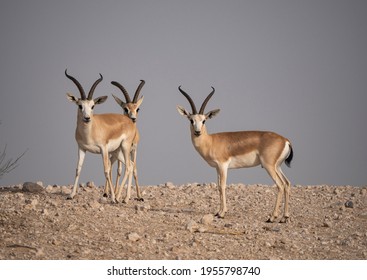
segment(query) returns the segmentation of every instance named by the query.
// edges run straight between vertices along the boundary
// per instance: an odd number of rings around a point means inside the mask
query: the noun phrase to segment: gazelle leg
[[[127,186],[126,195],[124,199],[124,203],[128,203],[129,199],[130,201],[131,193],[132,177],[133,173],[132,175],[133,167],[133,163],[131,160],[131,167],[128,174],[128,182]]]
[[[133,174],[135,182],[136,187],[137,197],[136,199],[139,201],[144,201],[141,194],[138,182],[137,167],[136,161],[137,157],[137,147],[134,147],[136,148],[132,151],[133,163]]]
[[[284,183],[285,188],[283,189],[285,190],[284,195],[284,215],[280,222],[283,223],[285,223],[289,221],[290,214],[289,213],[289,204],[290,190],[290,186],[291,186],[290,182],[279,167],[278,169],[278,173],[282,179],[282,180]]]
[[[109,156],[109,154],[106,148],[101,148],[101,152],[103,160],[104,170],[105,177],[107,182],[106,187],[107,185],[109,189],[111,194],[111,199],[113,203],[116,202],[115,196],[112,183],[110,173],[111,175],[110,169],[111,171],[111,164]]]
[[[264,166],[264,167],[267,171],[275,183],[278,189],[275,206],[273,212],[271,216],[267,221],[267,222],[271,222],[271,223],[275,221],[279,214],[279,209],[281,201],[283,197],[284,189],[284,185],[281,178],[278,174],[274,166]]]
[[[121,148],[121,149],[123,153],[125,165],[125,170],[124,177],[123,177],[121,185],[115,190],[116,194],[116,197],[117,201],[120,201],[121,196],[123,187],[125,184],[129,174],[131,171],[131,162],[129,154],[129,150],[131,146],[131,144],[127,145],[124,145],[128,147]],[[118,159],[121,160],[123,159]]]
[[[110,193],[110,188],[108,186],[108,182],[107,177],[105,181],[104,194],[103,192],[103,197],[108,197]],[[117,156],[113,155],[110,158],[110,177],[112,181],[112,167],[115,161],[116,161],[116,157]],[[113,186],[111,189],[113,193],[114,191]]]
[[[220,197],[220,207],[219,212],[215,215],[220,218],[224,218],[226,211],[227,213],[226,196],[226,185],[227,171],[227,167],[226,167],[221,166],[217,168],[218,182],[218,186]]]
[[[78,161],[76,170],[76,174],[74,184],[73,189],[71,193],[67,198],[68,199],[73,199],[73,198],[76,194],[78,186],[78,182],[85,157],[86,152],[83,150],[79,148],[78,151]]]
[[[116,178],[115,191],[117,190],[119,183],[122,173],[122,164],[123,164],[119,159],[118,161],[117,176]]]

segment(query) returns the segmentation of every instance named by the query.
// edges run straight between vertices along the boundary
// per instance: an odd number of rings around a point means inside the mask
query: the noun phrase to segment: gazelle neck
[[[76,138],[78,139],[80,138],[87,142],[89,142],[85,140],[89,139],[92,133],[93,127],[95,123],[95,119],[93,115],[90,116],[90,120],[89,122],[85,122],[83,119],[83,116],[81,112],[79,110],[77,118],[76,134]]]
[[[209,151],[210,147],[211,135],[207,133],[207,130],[205,125],[204,125],[201,130],[201,134],[200,135],[196,135],[192,126],[190,126],[192,142],[195,148],[199,153],[199,154],[203,156]]]

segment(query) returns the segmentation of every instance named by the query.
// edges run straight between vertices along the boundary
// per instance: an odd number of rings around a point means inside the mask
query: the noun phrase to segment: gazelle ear
[[[136,102],[137,106],[138,107],[139,107],[143,101],[144,96],[143,96]]]
[[[100,96],[102,97],[98,97],[94,99],[94,103],[97,104],[101,104],[105,102],[108,97],[109,96]]]
[[[67,95],[67,99],[72,102],[77,103],[79,99],[74,96],[70,93],[65,94]]]
[[[209,119],[210,119],[216,116],[220,111],[220,109],[217,109],[210,111],[206,114],[205,115],[206,118]]]
[[[124,102],[119,98],[113,94],[111,95],[113,96],[115,100],[119,105],[119,107],[120,105],[123,109],[126,104],[125,102]]]
[[[180,115],[181,114],[183,116],[189,117],[190,115],[183,107],[178,105],[177,108],[177,109]]]

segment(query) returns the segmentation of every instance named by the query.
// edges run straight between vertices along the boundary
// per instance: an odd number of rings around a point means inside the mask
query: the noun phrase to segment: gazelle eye
[[[139,112],[140,108],[139,108],[135,111],[138,112]]]
[[[126,108],[124,108],[124,112],[127,113],[128,113],[128,109]]]
[[[203,124],[205,124],[206,120],[203,120]]]
[[[82,110],[82,105],[78,105],[79,109]]]
[[[94,109],[94,105],[90,108],[93,110]]]
[[[194,122],[191,118],[190,120],[191,124],[194,124]]]

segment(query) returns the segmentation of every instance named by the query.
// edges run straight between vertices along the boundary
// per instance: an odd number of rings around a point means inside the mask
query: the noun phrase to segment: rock
[[[201,233],[204,233],[208,230],[204,227],[202,226],[198,228],[197,231]]]
[[[198,225],[195,221],[191,220],[187,223],[186,228],[186,229],[190,231],[192,233],[198,230],[199,226]]]
[[[62,186],[61,189],[61,193],[64,194],[71,194],[72,190],[68,187],[66,186]]]
[[[29,209],[34,210],[36,209],[36,207],[39,203],[38,199],[34,198],[35,199],[29,199],[25,200],[26,206],[25,204],[25,209]]]
[[[176,188],[175,187],[175,185],[171,182],[166,182],[165,184],[165,188],[166,187],[170,189]]]
[[[330,228],[332,227],[332,223],[329,221],[324,221],[323,226],[323,227]]]
[[[101,208],[101,204],[97,201],[92,201],[87,204],[93,209],[99,209]]]
[[[214,216],[211,214],[207,214],[203,216],[201,220],[201,223],[205,225],[209,225],[212,224],[213,220],[214,220]]]
[[[135,208],[136,212],[140,212],[138,211],[144,212],[148,212],[151,208],[149,204],[146,204],[142,205],[135,205]]]
[[[95,188],[96,187],[93,181],[90,181],[86,183],[86,187],[91,188]]]
[[[54,186],[48,185],[45,189],[46,192],[51,193],[52,193],[54,188],[52,187]]]
[[[43,187],[40,185],[36,183],[30,182],[25,182],[23,185],[23,190],[24,192],[37,193],[43,193],[45,191]]]
[[[348,208],[354,208],[354,206],[353,201],[349,201],[351,200],[345,202],[345,207]]]
[[[133,242],[135,242],[141,239],[141,237],[135,232],[131,232],[133,233],[129,233],[127,236],[127,239]]]

